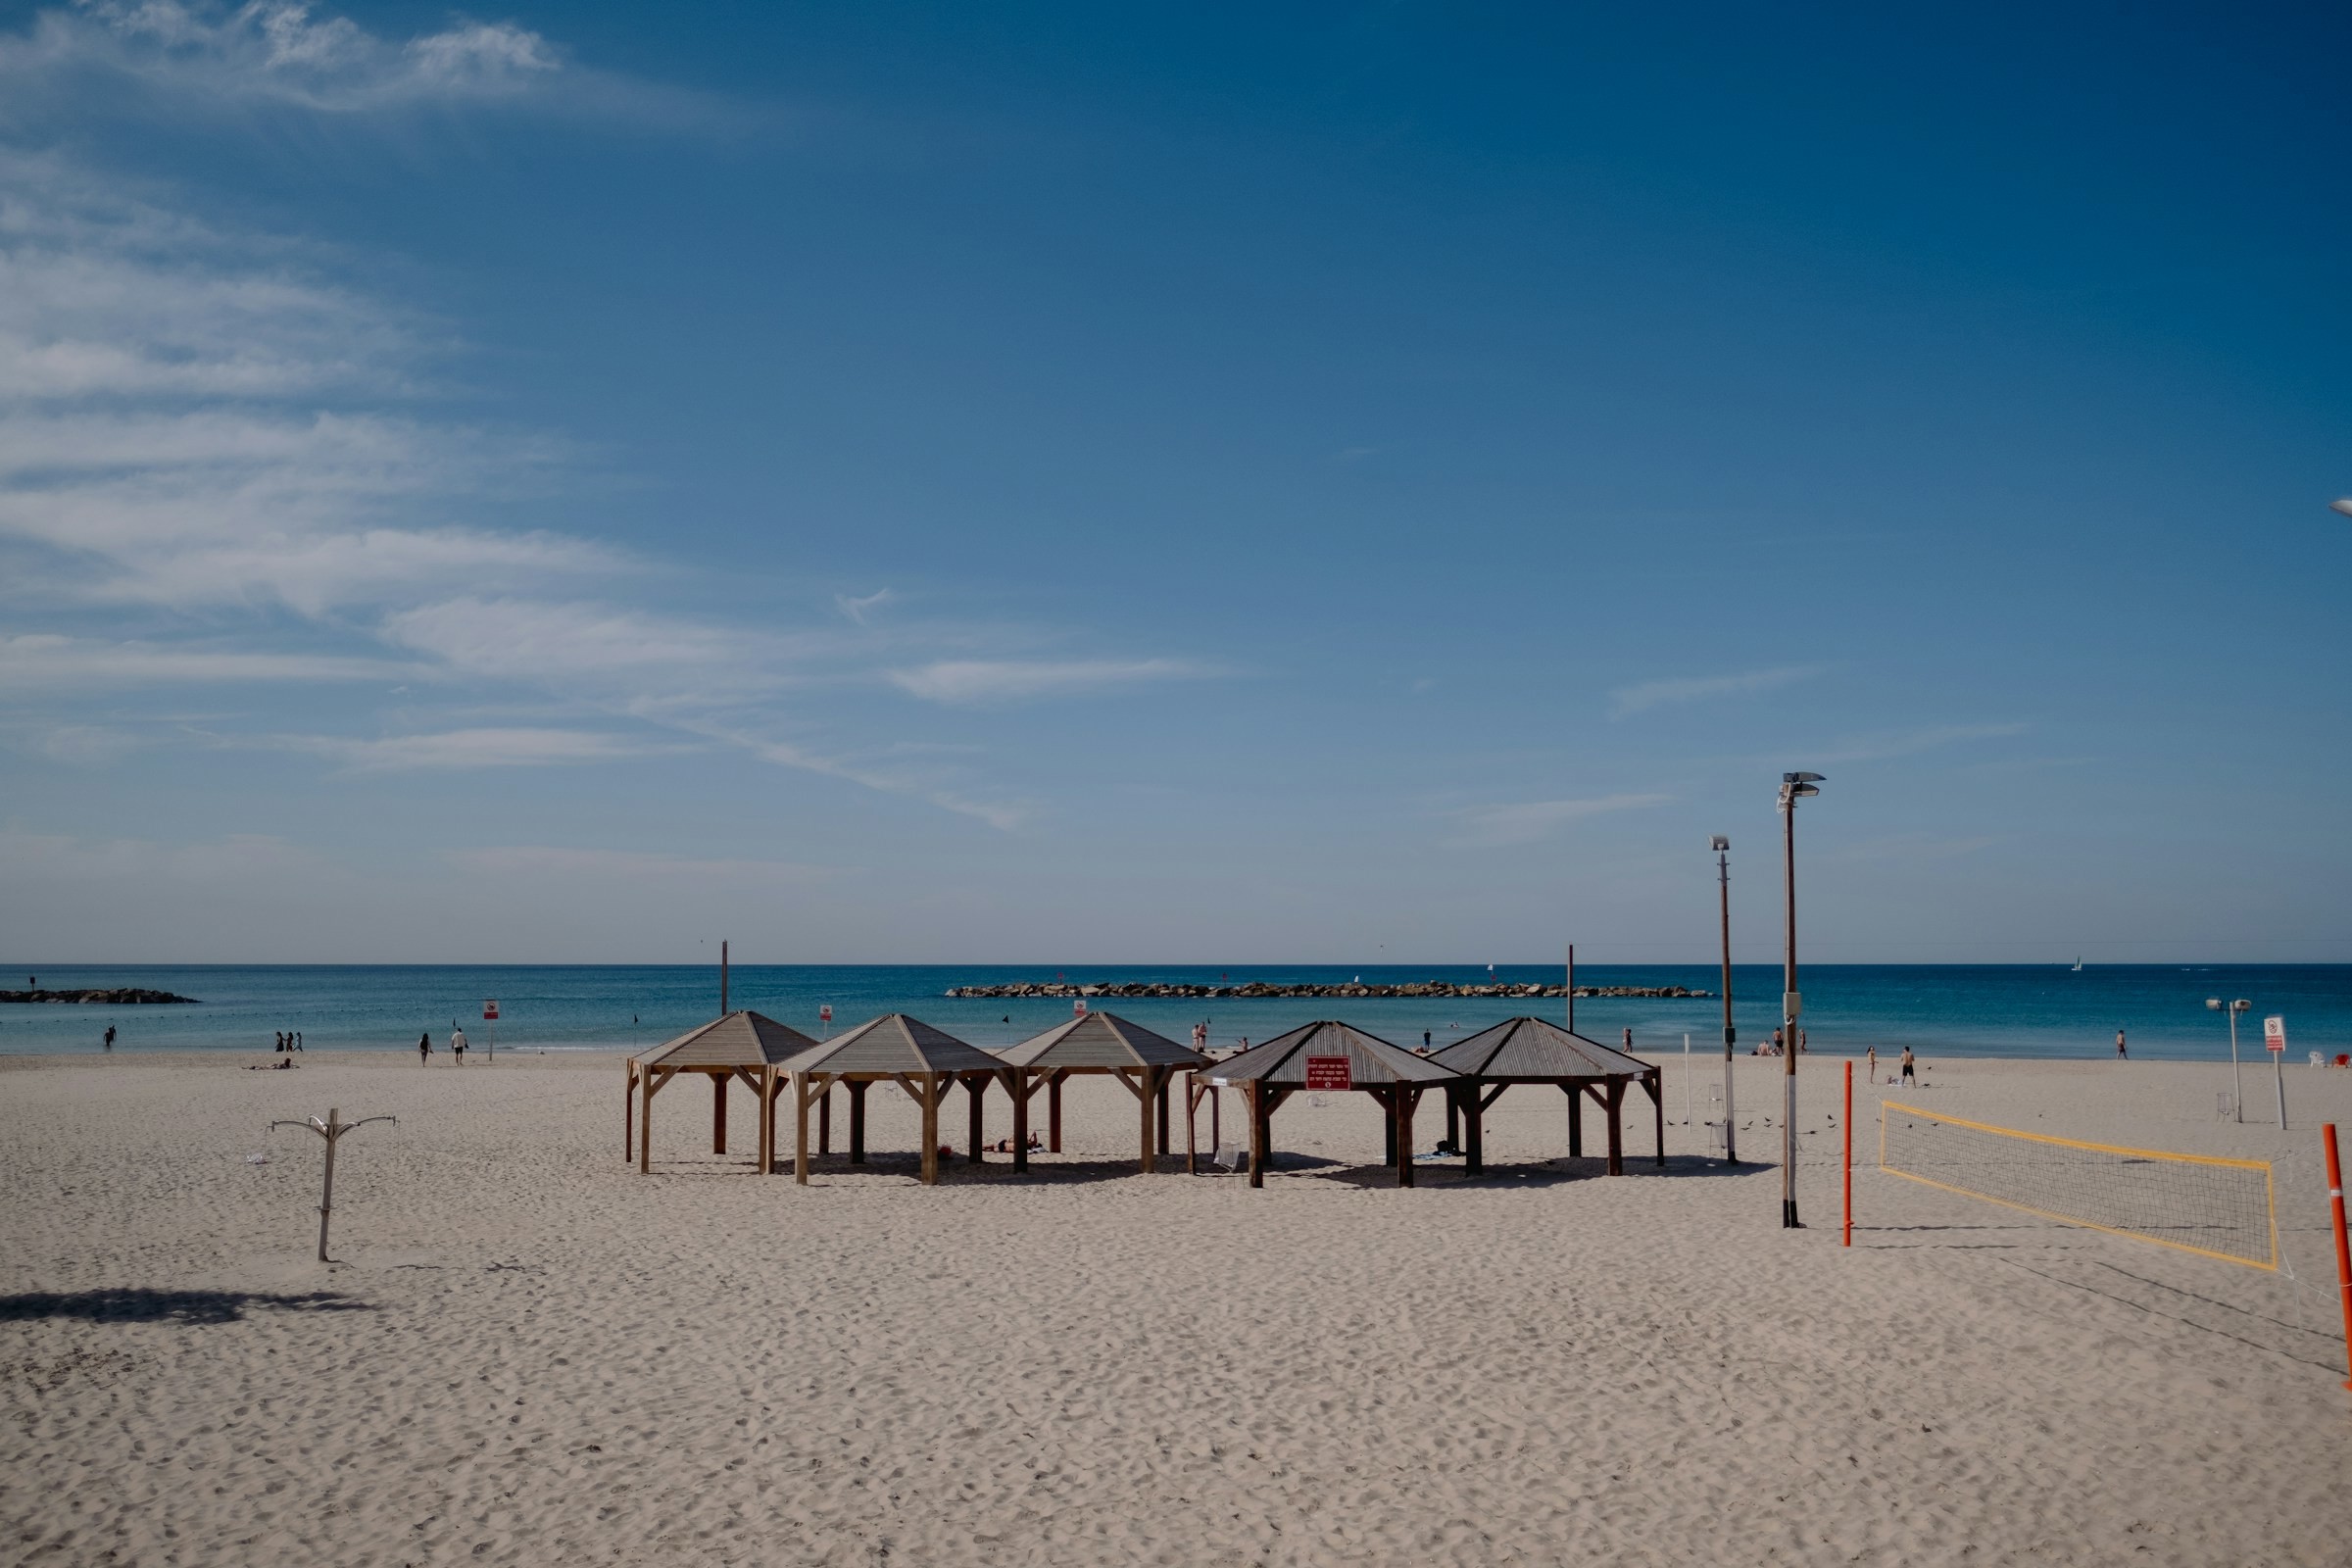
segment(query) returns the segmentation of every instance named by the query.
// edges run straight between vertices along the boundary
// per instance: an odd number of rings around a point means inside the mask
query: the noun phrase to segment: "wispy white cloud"
[[[837,594],[835,598],[836,606],[847,618],[859,625],[865,625],[867,613],[894,600],[896,596],[890,588],[885,587],[869,595],[855,597]]]
[[[974,705],[1096,691],[1141,683],[1204,677],[1219,673],[1212,667],[1187,661],[1163,658],[1135,661],[942,661],[917,667],[886,671],[888,679],[903,690],[923,700],[950,705]]]
[[[1658,679],[1621,687],[1611,693],[1613,716],[1621,718],[1653,708],[1704,700],[1709,698],[1774,690],[1822,673],[1826,665],[1791,665],[1713,676]]]
[[[420,674],[417,664],[335,656],[230,651],[199,646],[98,641],[48,634],[0,636],[0,688],[21,693],[52,693],[92,688],[172,685],[381,680],[388,683]]]
[[[775,663],[789,656],[793,644],[772,635],[592,602],[460,597],[420,605],[387,614],[380,630],[393,645],[430,655],[455,670],[471,675],[609,688],[617,679],[631,691],[669,693],[684,688],[736,692],[776,683]]]
[[[1540,841],[1571,822],[1591,816],[1652,807],[1670,802],[1669,795],[1626,793],[1594,798],[1545,801],[1466,808],[1452,813],[1462,829],[1451,842],[1456,846],[1482,848],[1503,847]]]
[[[286,737],[277,743],[287,748],[332,759],[354,772],[451,770],[600,762],[648,755],[675,748],[658,747],[608,732],[533,727],[484,727],[368,739],[319,736]]]

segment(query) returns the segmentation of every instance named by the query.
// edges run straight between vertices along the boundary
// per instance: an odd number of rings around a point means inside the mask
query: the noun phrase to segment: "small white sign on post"
[[[1078,1000],[1073,1002],[1073,1016],[1085,1016],[1088,1011],[1088,1004],[1083,1000]]]
[[[2286,1049],[2285,1025],[2281,1014],[2265,1017],[2263,1026],[2266,1049],[2272,1052],[2283,1054]]]

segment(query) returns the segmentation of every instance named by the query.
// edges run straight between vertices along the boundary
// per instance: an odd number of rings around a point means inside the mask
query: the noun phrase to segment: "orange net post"
[[[1843,1190],[1842,1246],[1850,1248],[1852,1228],[1852,1063],[1849,1058],[1843,1065],[1842,1143]]]
[[[2339,1295],[2345,1325],[2348,1358],[2352,1358],[2352,1245],[2347,1242],[2346,1215],[2335,1124],[2324,1124],[2323,1135],[2331,1223],[2339,1279]],[[2352,1380],[2344,1386],[2352,1390]]]

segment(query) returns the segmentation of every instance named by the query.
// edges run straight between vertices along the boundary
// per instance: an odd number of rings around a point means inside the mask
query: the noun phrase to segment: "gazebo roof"
[[[895,1013],[872,1019],[821,1044],[813,1043],[781,1064],[789,1072],[860,1073],[947,1073],[1001,1070],[1004,1062],[958,1039],[907,1015]]]
[[[1307,1024],[1212,1065],[1207,1072],[1212,1083],[1236,1084],[1252,1080],[1281,1089],[1305,1089],[1308,1056],[1347,1056],[1355,1087],[1439,1083],[1457,1077],[1455,1070],[1342,1022],[1326,1020]]]
[[[1589,1079],[1643,1075],[1653,1070],[1647,1063],[1543,1019],[1523,1015],[1494,1025],[1437,1052],[1431,1058],[1467,1075],[1491,1079]]]
[[[1140,1025],[1108,1013],[1091,1012],[1075,1017],[1026,1041],[997,1053],[1003,1062],[1016,1067],[1050,1069],[1060,1068],[1199,1067],[1208,1065],[1208,1058]]]
[[[673,1069],[754,1067],[775,1064],[816,1044],[814,1040],[754,1010],[733,1011],[652,1049],[637,1057],[641,1066],[660,1066]]]

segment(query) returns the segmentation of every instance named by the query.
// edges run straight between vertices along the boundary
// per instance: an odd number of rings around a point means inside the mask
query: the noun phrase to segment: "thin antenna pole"
[[[729,969],[728,943],[722,939],[721,952],[720,992],[720,1016],[725,1016],[729,1009]]]
[[[1576,994],[1574,946],[1571,942],[1567,947],[1566,967],[1566,985],[1567,997],[1566,1005],[1567,1027],[1569,1033],[1574,1034]]]
[[[1724,1075],[1724,1143],[1727,1165],[1737,1166],[1734,1090],[1736,1030],[1733,1013],[1733,986],[1728,897],[1728,851],[1719,851],[1719,899],[1722,940],[1722,966]]]

